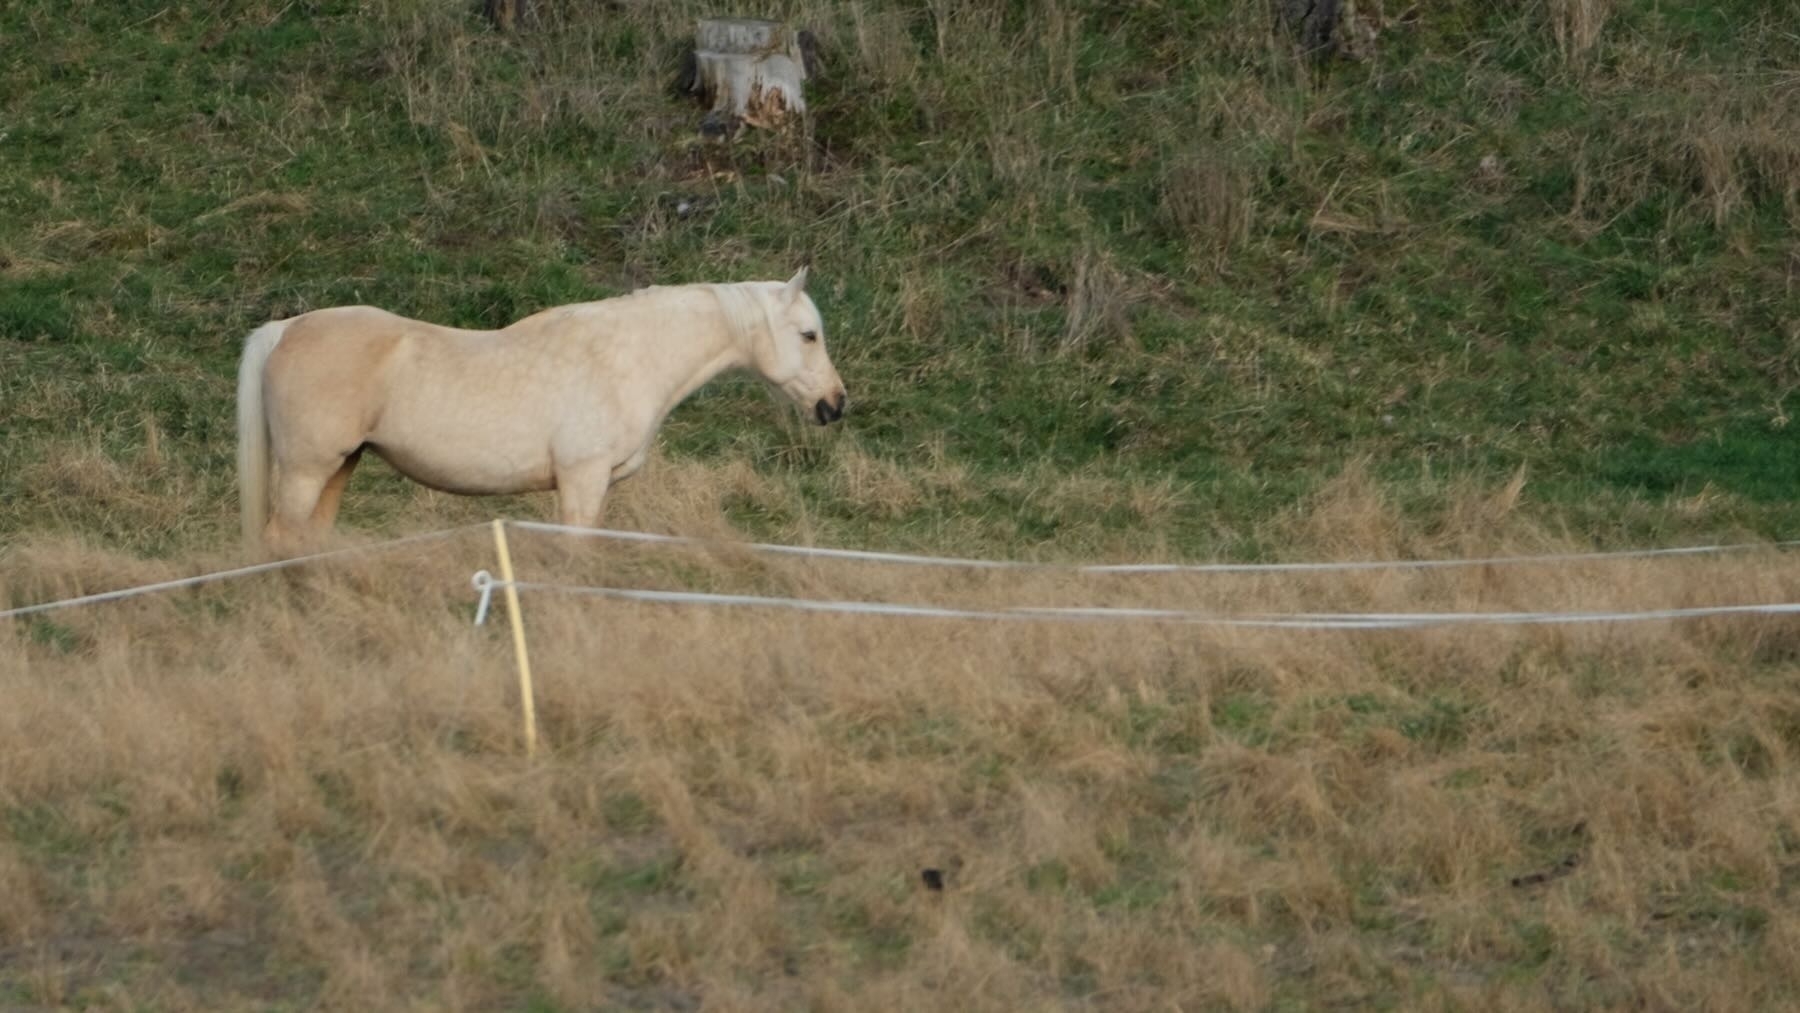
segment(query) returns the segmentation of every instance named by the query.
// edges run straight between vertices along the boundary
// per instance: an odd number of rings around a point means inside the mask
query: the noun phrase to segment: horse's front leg
[[[568,468],[558,468],[555,474],[560,523],[570,526],[598,527],[603,502],[611,481],[611,468],[601,460],[590,460]]]

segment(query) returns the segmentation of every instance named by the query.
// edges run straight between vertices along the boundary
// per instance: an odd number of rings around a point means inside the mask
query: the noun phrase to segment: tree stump
[[[755,19],[724,18],[699,21],[695,37],[695,48],[684,63],[681,89],[700,98],[710,108],[702,122],[702,133],[709,136],[734,135],[743,125],[769,129],[805,112],[803,83],[813,65],[811,33],[796,31],[779,22]]]
[[[1334,56],[1359,61],[1374,57],[1378,36],[1388,24],[1381,0],[1288,0],[1272,0],[1275,20],[1298,42],[1301,56],[1320,65]]]
[[[509,31],[535,18],[535,5],[533,0],[484,0],[484,13],[491,23],[500,31]]]
[[[1276,20],[1298,40],[1303,55],[1312,60],[1321,61],[1333,54],[1336,48],[1340,9],[1339,0],[1275,0]]]

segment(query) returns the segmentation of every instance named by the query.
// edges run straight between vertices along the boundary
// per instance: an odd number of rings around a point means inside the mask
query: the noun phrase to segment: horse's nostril
[[[841,391],[837,394],[835,406],[837,414],[841,417],[847,410],[847,392]]]
[[[841,394],[835,402],[822,398],[815,403],[814,410],[815,417],[822,426],[842,418],[844,400]]]

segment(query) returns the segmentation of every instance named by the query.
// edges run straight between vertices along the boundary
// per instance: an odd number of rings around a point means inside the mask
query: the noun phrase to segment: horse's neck
[[[639,382],[643,397],[642,407],[653,413],[646,421],[654,427],[694,391],[724,371],[750,366],[754,321],[750,311],[760,312],[749,293],[726,287],[716,293],[706,286],[695,286],[672,294],[666,307],[649,308],[650,321],[629,329],[639,346],[635,357],[644,372]]]

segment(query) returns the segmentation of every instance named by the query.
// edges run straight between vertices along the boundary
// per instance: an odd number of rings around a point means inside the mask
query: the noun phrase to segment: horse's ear
[[[808,267],[802,266],[797,272],[786,284],[784,290],[784,300],[790,304],[796,301],[804,291],[808,273]]]

